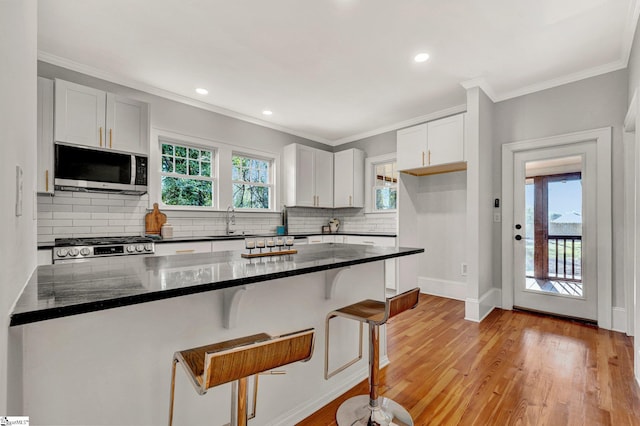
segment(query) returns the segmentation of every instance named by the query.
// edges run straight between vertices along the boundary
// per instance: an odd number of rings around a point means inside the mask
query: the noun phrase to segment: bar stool
[[[249,418],[247,403],[247,387],[248,377],[299,361],[307,361],[312,357],[314,345],[314,328],[274,337],[263,333],[176,352],[173,358],[170,399],[169,426],[172,426],[174,398],[176,365],[180,362],[199,395],[203,395],[211,388],[228,382],[237,381],[233,386],[231,422],[232,426],[246,426]],[[257,380],[254,389],[254,416],[255,414],[255,397],[257,393]]]
[[[399,404],[388,398],[380,396],[378,392],[379,382],[379,326],[384,324],[391,318],[405,311],[416,307],[419,300],[419,287],[389,298],[384,302],[367,299],[331,312],[327,316],[325,326],[325,379],[329,378],[353,364],[362,358],[362,328],[364,323],[369,324],[369,377],[370,391],[369,395],[361,395],[353,397],[343,402],[338,409],[336,415],[338,426],[351,425],[379,426],[386,425],[405,425],[410,426],[414,424],[409,412]],[[360,344],[358,357],[342,366],[332,372],[328,372],[329,336],[329,321],[336,316],[360,321]]]

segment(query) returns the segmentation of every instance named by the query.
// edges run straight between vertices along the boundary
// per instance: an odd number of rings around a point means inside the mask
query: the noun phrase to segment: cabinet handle
[[[432,151],[428,150],[428,165],[432,164],[431,163],[431,152]]]
[[[376,244],[372,241],[363,241],[363,244],[367,244],[374,245]]]
[[[45,170],[45,190],[46,192],[50,191],[48,189],[49,171],[48,170]]]
[[[103,130],[101,126],[99,129],[99,146],[102,147],[103,140],[102,131]]]
[[[109,148],[112,148],[112,129],[110,129],[109,134]]]
[[[425,153],[426,152],[422,151],[422,166],[425,166]]]
[[[183,250],[176,250],[176,254],[183,253],[191,253],[195,252],[195,249],[185,249]]]
[[[349,205],[351,208],[352,204],[352,195],[349,195]]]

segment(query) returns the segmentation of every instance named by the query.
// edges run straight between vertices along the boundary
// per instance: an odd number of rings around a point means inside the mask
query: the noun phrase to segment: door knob
[[[516,235],[515,238],[518,242],[519,241],[522,239],[522,236],[520,235]]]

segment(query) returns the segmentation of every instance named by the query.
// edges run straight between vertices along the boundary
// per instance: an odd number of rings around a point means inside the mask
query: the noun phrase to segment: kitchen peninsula
[[[12,331],[22,334],[24,407],[34,424],[127,424],[150,425],[166,423],[171,356],[177,350],[262,332],[277,334],[314,326],[317,334],[314,356],[310,362],[286,367],[287,376],[261,379],[257,414],[258,424],[293,424],[365,378],[367,374],[366,352],[362,361],[329,381],[323,380],[324,318],[333,309],[366,298],[384,300],[384,260],[422,253],[423,249],[337,244],[300,246],[296,255],[244,260],[238,251],[151,257],[114,257],[79,263],[42,266],[37,269],[17,303],[11,319]],[[215,388],[202,398],[196,394],[184,375],[177,375],[175,418],[177,424],[226,423],[229,415],[229,386]],[[337,365],[357,355],[357,325],[337,324],[335,336],[332,327],[331,362]]]

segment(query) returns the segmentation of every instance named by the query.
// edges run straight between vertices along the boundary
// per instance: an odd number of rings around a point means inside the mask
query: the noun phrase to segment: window
[[[270,209],[272,206],[273,188],[273,179],[272,160],[253,157],[240,154],[232,154],[232,184],[233,190],[232,195],[234,208],[249,209]]]
[[[170,142],[162,142],[161,147],[162,158],[161,163],[161,196],[164,205],[177,206],[214,207],[215,176],[214,163],[214,151]]]
[[[398,173],[395,158],[394,160],[385,162],[372,163],[374,176],[373,195],[373,211],[378,212],[395,210],[397,207],[397,191]]]

